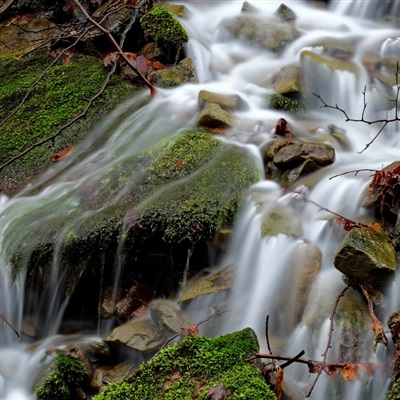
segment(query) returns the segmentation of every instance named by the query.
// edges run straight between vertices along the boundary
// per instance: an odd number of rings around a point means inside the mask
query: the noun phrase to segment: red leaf
[[[176,167],[182,168],[183,166],[184,165],[182,161],[177,161],[175,164]]]
[[[70,146],[65,149],[64,149],[57,153],[52,156],[52,160],[53,162],[57,162],[64,158],[65,157],[70,155],[73,149],[73,146]]]
[[[146,72],[151,64],[147,58],[142,55],[138,55],[134,61],[132,61],[132,65],[137,69],[140,74],[145,75]]]

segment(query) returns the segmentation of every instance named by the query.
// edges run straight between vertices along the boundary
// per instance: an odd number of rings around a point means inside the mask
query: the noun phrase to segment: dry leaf
[[[282,367],[277,366],[276,369],[276,376],[275,393],[277,400],[281,400],[282,399],[283,389],[282,384],[283,386],[284,371]]]
[[[353,368],[349,365],[347,365],[342,369],[341,373],[342,377],[347,381],[351,381],[357,378],[357,373],[354,368]]]
[[[73,146],[70,146],[65,149],[64,149],[57,153],[52,156],[52,160],[53,162],[57,162],[64,158],[65,157],[70,155],[73,149]]]
[[[227,394],[223,385],[223,383],[221,383],[216,387],[210,388],[208,392],[207,393],[207,399],[218,400],[224,400],[227,398]]]

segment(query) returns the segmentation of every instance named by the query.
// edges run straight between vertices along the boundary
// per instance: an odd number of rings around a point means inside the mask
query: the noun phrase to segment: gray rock
[[[158,299],[149,304],[149,308],[151,316],[154,322],[161,327],[165,328],[174,333],[180,333],[183,329],[193,325],[189,318],[181,311],[177,305],[167,300],[162,299]]]
[[[275,236],[279,234],[284,234],[288,236],[301,236],[303,232],[302,223],[295,210],[289,205],[276,205],[263,217],[261,227],[261,234],[264,236]]]
[[[197,119],[197,124],[202,127],[215,128],[225,128],[230,126],[234,126],[236,124],[236,120],[234,116],[225,110],[219,105],[215,103],[210,103],[200,114]]]
[[[153,351],[159,348],[163,342],[163,338],[161,332],[150,324],[148,321],[140,320],[133,320],[115,328],[103,340],[108,344],[112,344],[123,345],[135,350],[142,352],[148,352]]]
[[[396,254],[394,249],[387,234],[382,231],[377,231],[371,228],[363,228],[354,228],[348,233],[339,246],[334,262],[334,266],[351,280],[357,282],[364,283],[368,283],[375,287],[379,287],[385,284],[389,278],[393,276],[396,268]]]
[[[202,296],[219,292],[225,291],[231,288],[233,284],[234,278],[234,265],[227,265],[205,278],[204,278],[190,288],[179,298],[179,302],[185,302],[196,298]]]
[[[284,167],[284,168],[299,164],[308,159],[315,161],[316,165],[325,166],[333,163],[335,159],[335,151],[333,147],[329,145],[308,143],[300,143],[292,143],[285,146],[276,153],[273,158],[274,164],[280,168]]]

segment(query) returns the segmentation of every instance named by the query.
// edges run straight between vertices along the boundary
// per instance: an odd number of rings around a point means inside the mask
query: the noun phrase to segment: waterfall
[[[299,184],[288,192],[272,181],[263,181],[250,188],[243,208],[235,223],[233,237],[228,251],[220,265],[234,264],[236,268],[235,285],[230,294],[223,294],[205,303],[198,302],[187,309],[198,319],[207,314],[209,308],[222,306],[229,311],[205,333],[224,333],[250,326],[256,330],[265,352],[265,319],[268,314],[271,344],[282,354],[293,355],[304,349],[308,358],[320,360],[329,336],[329,318],[336,297],[345,285],[342,274],[333,267],[335,252],[345,233],[335,222],[330,210],[354,220],[369,214],[360,206],[371,177],[369,173],[345,174],[330,180],[333,175],[366,168],[379,169],[399,158],[398,123],[390,125],[367,151],[361,152],[377,133],[379,126],[346,121],[340,110],[320,109],[321,103],[312,93],[320,94],[328,104],[336,104],[355,119],[360,119],[364,104],[362,92],[366,90],[366,118],[393,118],[393,109],[380,107],[384,95],[396,96],[396,86],[382,82],[381,75],[391,76],[390,65],[379,65],[373,76],[369,70],[367,57],[380,56],[389,60],[398,57],[400,29],[371,19],[377,16],[398,18],[400,2],[336,1],[327,9],[314,7],[305,1],[294,1],[287,3],[297,15],[296,26],[300,36],[277,53],[226,34],[223,21],[240,15],[242,3],[233,1],[183,2],[190,12],[190,18],[182,21],[190,38],[185,52],[194,59],[199,84],[188,84],[175,89],[161,90],[147,105],[148,95],[144,92],[127,101],[99,124],[93,132],[62,165],[53,167],[13,198],[0,197],[0,311],[21,333],[33,325],[44,339],[33,351],[28,350],[30,339],[24,336],[20,341],[5,325],[0,334],[0,397],[9,400],[29,400],[34,398],[31,388],[38,370],[38,364],[48,347],[68,343],[69,337],[58,333],[69,299],[60,296],[68,285],[76,286],[82,271],[78,269],[75,277],[66,276],[60,264],[61,245],[54,248],[48,286],[40,293],[24,293],[26,275],[22,272],[16,277],[10,272],[11,258],[19,256],[22,266],[27,262],[21,249],[34,238],[28,232],[50,228],[53,216],[64,216],[65,224],[54,233],[58,243],[68,238],[70,224],[81,225],[106,207],[127,195],[129,187],[123,186],[111,196],[106,197],[102,183],[110,177],[110,171],[119,171],[122,162],[132,159],[146,148],[175,131],[194,123],[198,112],[198,93],[201,89],[238,94],[249,107],[236,113],[245,128],[231,131],[227,138],[249,148],[261,164],[260,152],[272,138],[275,123],[284,113],[266,108],[266,96],[271,93],[274,78],[284,66],[295,65],[303,70],[303,84],[309,89],[307,101],[312,109],[304,116],[285,115],[297,138],[306,140],[316,138],[311,128],[317,126],[323,134],[327,126],[333,124],[345,132],[347,146],[336,146],[336,162],[315,173],[315,182],[308,187]],[[350,382],[322,376],[310,397],[316,400],[384,400],[391,373],[377,371],[373,376]],[[308,248],[309,243],[315,245],[322,254],[321,266],[299,311],[299,288],[295,267],[296,261]],[[260,234],[263,221],[275,207],[289,207],[302,234],[269,236]],[[285,373],[285,390],[295,399],[304,399],[314,379],[305,366],[293,365]],[[362,344],[363,362],[377,362],[390,359],[392,349],[372,351],[372,332],[363,332],[366,342]],[[399,281],[398,274],[388,291],[387,313],[400,310]],[[260,18],[272,15],[282,2],[278,1],[254,1]],[[341,340],[342,325],[335,329],[329,361],[335,359],[335,350],[344,345]],[[81,192],[91,190],[99,202],[82,209]],[[357,304],[358,294],[350,292],[347,297]],[[140,171],[139,166],[128,178],[134,181]],[[331,68],[330,60],[339,61],[339,67]],[[116,253],[115,262],[118,277],[119,259]],[[106,328],[99,322],[92,330],[100,329]],[[302,195],[310,199],[315,203],[303,202]],[[108,189],[116,182],[106,182]],[[188,250],[188,267],[191,255]]]

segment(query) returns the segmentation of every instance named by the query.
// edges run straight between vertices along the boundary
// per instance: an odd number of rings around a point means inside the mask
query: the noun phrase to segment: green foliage
[[[60,63],[51,67],[43,77],[39,79],[43,72],[53,60],[47,53],[43,52],[16,60],[10,56],[0,57],[0,102],[2,106],[0,110],[0,121],[2,121],[15,111],[28,92],[30,93],[19,110],[0,127],[0,164],[15,156],[38,141],[51,136],[63,125],[81,112],[91,97],[98,92],[107,74],[100,62],[92,57],[75,54],[69,63]],[[82,139],[98,116],[109,110],[123,99],[122,93],[129,95],[132,91],[132,86],[120,78],[114,77],[102,97],[95,101],[86,118],[82,119],[62,133],[55,141],[39,147],[28,153],[21,161],[13,163],[13,172],[7,169],[6,173],[16,175],[21,173],[32,175],[37,169],[41,170],[51,164],[51,156],[66,147]],[[6,176],[2,170],[1,175]]]
[[[56,373],[49,376],[42,385],[38,387],[36,391],[36,395],[38,400],[55,400],[53,399],[62,400],[68,400],[70,397],[70,393],[69,389],[67,385],[63,379],[59,374]]]
[[[175,63],[179,57],[180,49],[181,51],[183,45],[189,40],[186,32],[180,23],[176,19],[172,13],[168,8],[161,6],[157,6],[140,18],[140,22],[146,36],[153,38],[157,43],[168,51],[173,50],[176,52]]]
[[[227,399],[270,400],[276,400],[275,396],[262,378],[258,369],[245,361],[247,357],[258,350],[258,344],[249,328],[241,331],[211,339],[199,336],[195,337],[187,337],[180,343],[162,351],[150,361],[141,365],[135,376],[123,382],[116,384],[111,384],[101,393],[93,398],[96,400],[112,400],[116,399],[139,400],[167,399],[172,400],[189,400],[195,398],[206,399],[208,390],[222,382],[229,393]]]
[[[54,365],[56,372],[48,376],[42,385],[36,389],[36,395],[38,400],[67,400],[71,398],[71,394],[75,388],[79,387],[84,384],[88,377],[86,369],[81,361],[64,356],[59,356],[55,362]]]
[[[242,201],[242,197],[245,190],[260,179],[260,174],[249,154],[242,148],[222,142],[208,133],[197,131],[187,131],[172,144],[169,144],[163,154],[151,165],[144,172],[143,183],[150,189],[164,185],[162,193],[156,194],[153,199],[145,204],[141,211],[141,238],[147,238],[146,233],[163,232],[162,240],[166,243],[177,243],[188,241],[193,244],[201,240],[210,240],[216,230],[220,227],[231,225]]]
[[[308,111],[308,107],[299,101],[299,100],[287,97],[280,94],[272,94],[269,99],[269,104],[272,109],[279,110],[291,113],[299,113]]]

